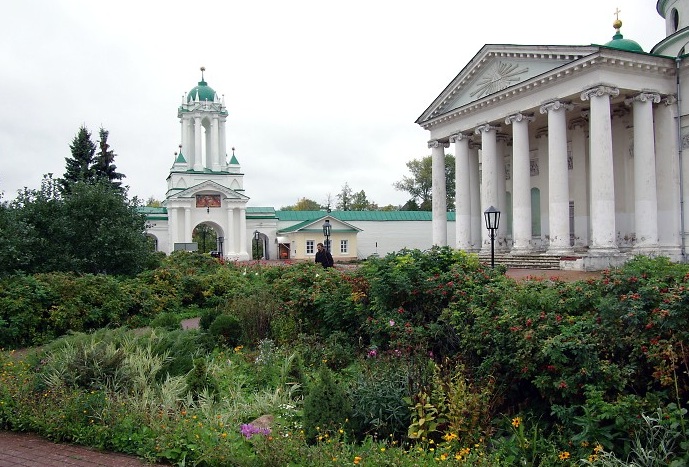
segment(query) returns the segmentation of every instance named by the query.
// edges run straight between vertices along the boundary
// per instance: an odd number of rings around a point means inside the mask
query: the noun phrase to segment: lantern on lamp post
[[[484,213],[486,228],[488,229],[491,242],[491,268],[494,268],[494,243],[497,230],[499,226],[500,215],[500,211],[495,208],[494,206],[490,206]]]
[[[254,259],[257,260],[259,259],[259,248],[258,248],[260,236],[260,232],[256,230],[255,232],[254,230],[254,240],[255,248]]]
[[[330,252],[330,242],[329,238],[331,234],[331,226],[330,221],[326,219],[323,225],[323,233],[326,239],[325,242],[326,251]]]

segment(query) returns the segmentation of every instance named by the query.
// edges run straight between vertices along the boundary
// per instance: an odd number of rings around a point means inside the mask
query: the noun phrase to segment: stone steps
[[[513,255],[506,253],[495,253],[495,265],[499,264],[504,265],[509,268],[535,269],[556,270],[560,270],[561,255],[534,254],[528,255]],[[490,253],[479,253],[479,260],[484,264],[490,265],[491,261]]]

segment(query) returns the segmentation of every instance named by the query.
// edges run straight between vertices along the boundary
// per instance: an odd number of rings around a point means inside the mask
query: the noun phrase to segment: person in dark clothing
[[[315,262],[321,264],[324,268],[333,267],[334,265],[334,261],[332,256],[329,251],[327,251],[322,243],[317,243],[317,251],[315,257]]]

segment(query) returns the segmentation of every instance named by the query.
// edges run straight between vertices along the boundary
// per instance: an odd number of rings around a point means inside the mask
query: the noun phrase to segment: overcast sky
[[[636,40],[647,52],[664,37],[664,20],[655,12],[656,0],[494,0],[489,2],[453,0],[351,0],[344,2],[313,0],[130,1],[126,0],[11,0],[3,4],[0,42],[0,189],[9,200],[23,187],[38,188],[43,174],[63,175],[69,146],[81,125],[86,125],[96,142],[100,126],[110,132],[109,143],[117,155],[115,163],[133,197],[164,199],[167,178],[181,139],[177,112],[182,96],[198,83],[202,65],[208,85],[225,98],[227,109],[227,148],[234,147],[244,175],[245,194],[251,198],[250,206],[286,207],[304,196],[323,204],[329,194],[334,198],[345,183],[380,205],[403,205],[409,197],[391,185],[408,173],[406,162],[429,155],[428,133],[413,123],[484,44],[565,45],[603,44],[613,37],[614,10],[619,7],[624,38]]]

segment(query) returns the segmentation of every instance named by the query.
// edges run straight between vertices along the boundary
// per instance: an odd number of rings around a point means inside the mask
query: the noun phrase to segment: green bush
[[[241,325],[238,319],[234,316],[224,314],[220,314],[213,322],[209,328],[209,334],[221,345],[227,347],[235,347],[240,343],[242,334]]]
[[[156,328],[160,328],[172,331],[180,328],[181,324],[181,319],[178,314],[169,312],[163,312],[157,316],[150,322],[150,326]]]
[[[320,436],[327,434],[332,435],[345,427],[352,414],[350,402],[347,398],[343,385],[333,378],[332,372],[323,364],[319,370],[316,380],[310,388],[304,400],[303,409],[303,416],[304,434],[307,441],[312,443],[318,441]]]

